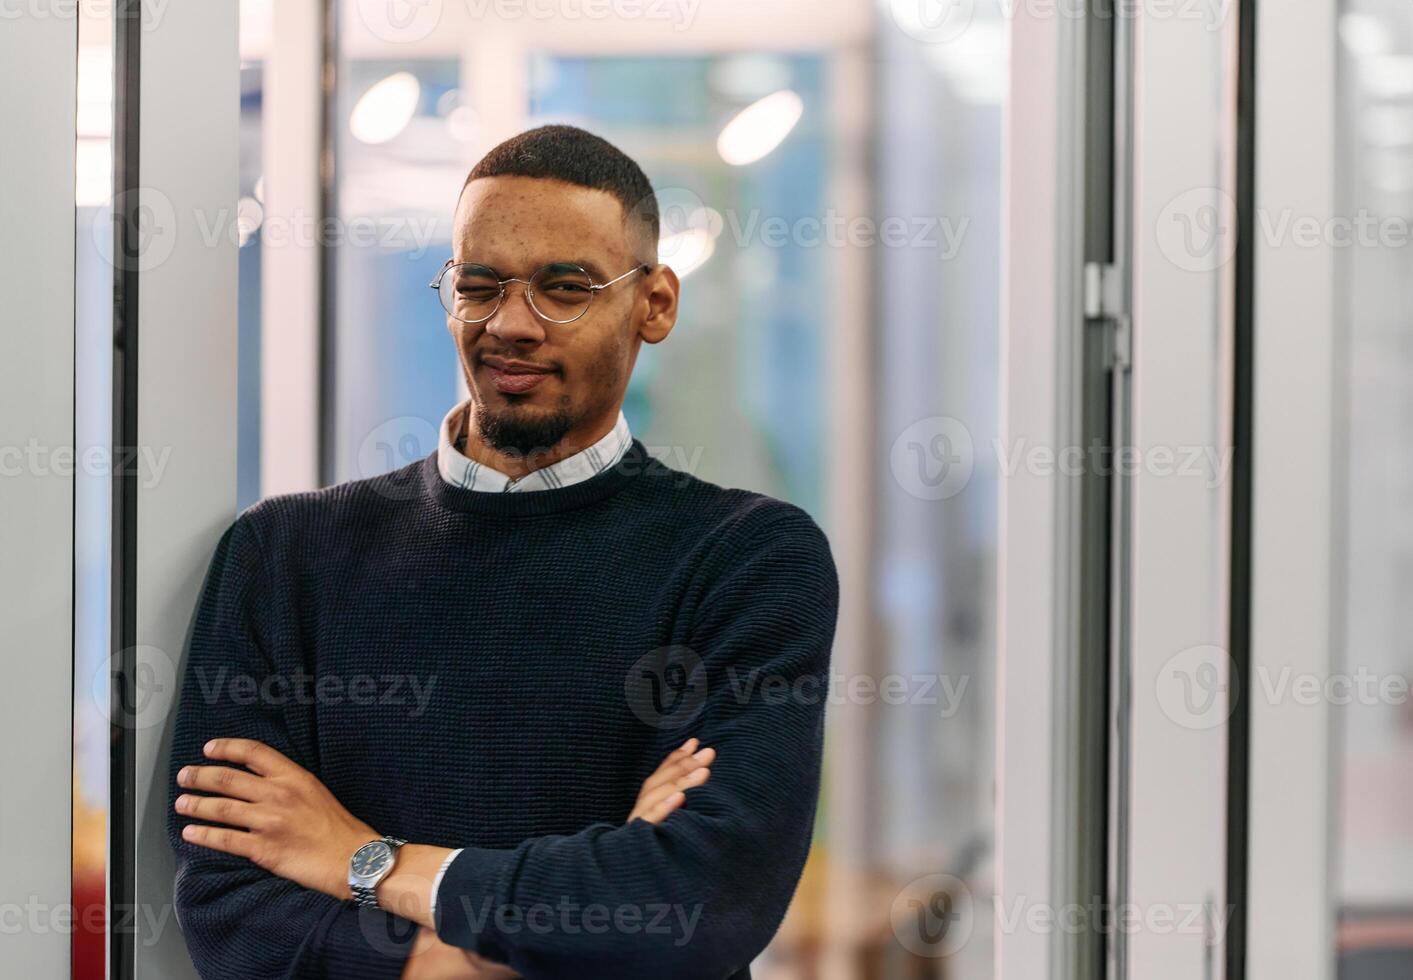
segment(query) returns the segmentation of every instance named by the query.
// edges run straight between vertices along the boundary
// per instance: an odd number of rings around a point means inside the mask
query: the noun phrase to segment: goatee
[[[488,411],[484,406],[470,411],[483,444],[509,456],[528,457],[549,452],[570,430],[574,421],[569,412],[561,409],[548,413],[524,413],[513,410],[496,412]]]

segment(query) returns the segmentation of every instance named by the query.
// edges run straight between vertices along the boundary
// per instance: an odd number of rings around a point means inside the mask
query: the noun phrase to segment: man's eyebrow
[[[602,267],[591,258],[574,258],[570,259],[560,258],[535,265],[522,271],[528,275],[546,266],[565,265],[573,265],[581,268],[588,272],[595,281],[602,282],[610,278]],[[469,260],[465,260],[460,264],[474,264],[486,266],[503,278],[506,274],[503,267],[473,258]]]
[[[596,281],[600,282],[605,281],[607,277],[602,267],[591,259],[585,258],[581,259],[566,260],[579,266],[589,273]]]

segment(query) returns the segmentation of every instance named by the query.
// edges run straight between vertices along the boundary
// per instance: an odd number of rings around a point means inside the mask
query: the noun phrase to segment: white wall
[[[0,927],[0,961],[7,976],[67,976],[71,936],[63,908],[71,902],[72,643],[74,378],[74,279],[77,20],[29,7],[0,26],[0,132],[7,134],[0,155],[0,212],[6,219],[0,241],[0,323],[5,349],[0,361],[0,570],[0,667],[7,681],[0,688]]]

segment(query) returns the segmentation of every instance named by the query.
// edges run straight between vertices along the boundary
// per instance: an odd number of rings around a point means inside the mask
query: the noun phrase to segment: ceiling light
[[[739,166],[755,162],[765,157],[780,145],[799,121],[803,112],[803,101],[797,93],[787,89],[772,93],[744,108],[722,129],[717,142],[718,153],[726,163]]]
[[[388,142],[400,134],[410,122],[420,101],[421,87],[416,77],[409,72],[397,72],[379,81],[364,93],[355,106],[350,118],[350,129],[355,138],[367,144],[380,144]]]

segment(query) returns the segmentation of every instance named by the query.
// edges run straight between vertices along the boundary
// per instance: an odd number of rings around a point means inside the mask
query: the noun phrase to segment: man
[[[569,126],[534,129],[497,146],[471,171],[456,209],[453,258],[436,282],[471,396],[445,418],[437,452],[383,476],[265,500],[240,515],[219,544],[196,615],[173,747],[169,835],[177,856],[176,911],[194,961],[205,977],[485,977],[742,978],[779,925],[808,851],[818,789],[828,662],[839,600],[836,572],[824,534],[800,508],[743,490],[725,489],[658,463],[629,432],[620,408],[640,344],[662,342],[676,322],[679,280],[657,260],[658,212],[642,170],[608,142]]]

